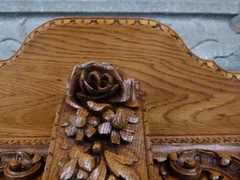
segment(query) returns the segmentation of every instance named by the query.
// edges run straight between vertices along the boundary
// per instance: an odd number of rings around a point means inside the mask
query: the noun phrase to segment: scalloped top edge
[[[31,40],[36,34],[40,33],[45,30],[51,26],[55,25],[76,24],[84,24],[89,25],[94,23],[101,24],[105,24],[112,25],[118,23],[116,24],[123,25],[135,25],[135,24],[151,26],[153,28],[157,28],[162,31],[169,34],[169,36],[173,38],[178,42],[188,55],[192,58],[193,62],[197,63],[201,66],[203,66],[214,69],[216,72],[221,73],[221,74],[229,79],[238,80],[239,82],[240,78],[240,72],[230,71],[223,69],[212,60],[207,60],[200,58],[192,52],[191,51],[186,45],[176,32],[168,26],[155,20],[138,18],[58,18],[49,21],[41,25],[31,32],[26,38],[19,49],[13,56],[8,59],[0,61],[0,68],[2,68],[9,65],[18,59],[19,55],[23,52],[25,47]]]

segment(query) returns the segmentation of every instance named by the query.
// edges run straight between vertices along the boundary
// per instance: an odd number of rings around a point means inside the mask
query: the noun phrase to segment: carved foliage
[[[135,128],[139,121],[137,110],[138,108],[138,99],[135,91],[136,85],[134,79],[124,79],[113,67],[110,63],[92,61],[84,64],[75,66],[72,74],[67,84],[67,94],[66,101],[73,109],[66,121],[62,122],[61,126],[64,130],[65,138],[66,144],[70,143],[75,145],[66,146],[62,145],[62,148],[68,151],[67,156],[63,157],[59,163],[60,167],[59,178],[64,179],[76,178],[81,179],[117,179],[121,177],[125,179],[140,179],[133,167],[133,166],[139,159],[133,150],[128,148],[128,144],[133,142],[135,137]]]
[[[240,165],[240,159],[234,156],[229,155],[225,152],[216,152],[208,150],[197,150],[188,150],[177,152],[172,153],[168,155],[167,160],[162,156],[155,156],[154,158],[156,163],[155,164],[159,166],[159,175],[164,179],[195,180],[236,180],[240,178],[240,171],[239,173]]]
[[[6,151],[0,153],[0,173],[3,173],[5,178],[8,179],[17,179],[30,180],[37,177],[42,171],[42,155],[38,153],[30,153],[22,151]]]

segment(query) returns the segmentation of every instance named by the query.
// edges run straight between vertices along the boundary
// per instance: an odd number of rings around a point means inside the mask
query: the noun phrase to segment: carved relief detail
[[[87,63],[75,66],[72,74],[67,83],[67,95],[65,101],[72,108],[67,113],[66,121],[61,122],[62,134],[62,143],[59,147],[68,153],[59,160],[59,179],[69,179],[73,178],[82,179],[117,179],[121,177],[125,179],[141,179],[133,167],[140,159],[133,149],[129,148],[135,138],[135,132],[139,119],[138,112],[139,100],[136,92],[137,84],[133,79],[124,78],[124,75],[118,73],[110,63],[102,62],[92,61]]]
[[[0,138],[0,144],[1,146],[5,145],[3,146],[21,145],[33,146],[42,145],[47,146],[49,145],[51,140],[49,139],[51,138]]]
[[[0,153],[0,173],[3,173],[5,178],[8,179],[30,180],[34,178],[35,178],[42,173],[43,169],[43,158],[41,154],[37,153],[33,153],[22,151],[5,151]]]
[[[187,150],[176,152],[170,154],[166,157],[159,155],[154,155],[154,160],[159,169],[159,174],[163,179],[190,180],[188,179],[195,180],[236,180],[240,178],[240,174],[239,170],[240,166],[240,158],[236,157],[225,152],[216,152],[208,150],[192,149],[194,150]]]
[[[236,135],[226,135],[218,136],[210,135],[208,136],[181,136],[173,137],[169,136],[161,137],[151,136],[151,138],[150,139],[153,144],[162,143],[196,143],[200,144],[209,143],[239,143],[240,141],[240,136]]]

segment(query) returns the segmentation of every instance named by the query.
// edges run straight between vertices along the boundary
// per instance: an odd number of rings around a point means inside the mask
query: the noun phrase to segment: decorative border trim
[[[149,26],[153,28],[156,28],[169,34],[169,36],[176,40],[181,46],[185,51],[193,60],[195,62],[202,66],[214,69],[216,72],[221,74],[229,79],[231,79],[239,81],[240,79],[240,74],[239,72],[229,71],[225,70],[219,66],[212,60],[205,60],[200,58],[191,52],[191,50],[187,47],[183,41],[175,31],[166,25],[157,21],[152,20],[148,19],[132,18],[60,18],[58,19],[50,20],[37,28],[28,35],[19,50],[10,58],[8,60],[0,61],[0,68],[10,65],[12,63],[17,60],[17,59],[21,54],[24,50],[25,46],[31,41],[36,34],[40,33],[45,30],[51,26],[57,26],[69,24],[83,24],[87,25],[96,24],[103,24],[112,25],[116,24],[121,25],[145,25]]]
[[[26,145],[30,146],[41,145],[49,145],[51,140],[50,138],[0,138],[0,146],[4,146],[21,145]]]
[[[163,144],[174,143],[195,143],[199,144],[210,143],[239,143],[240,141],[240,136],[238,135],[233,135],[221,136],[212,135],[208,136],[171,136],[165,137],[155,136],[151,136],[150,139],[151,143],[155,144],[159,143]]]

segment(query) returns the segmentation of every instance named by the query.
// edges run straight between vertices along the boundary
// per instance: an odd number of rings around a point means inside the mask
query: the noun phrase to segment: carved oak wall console
[[[96,180],[100,179],[157,180],[240,180],[240,81],[240,73],[226,71],[210,60],[203,60],[192,53],[177,34],[169,27],[156,21],[144,19],[106,18],[63,18],[49,21],[36,29],[28,36],[17,53],[7,60],[0,61],[0,179],[41,179],[45,180],[62,179],[85,179]]]

